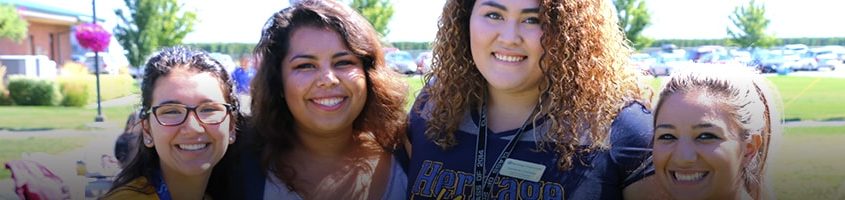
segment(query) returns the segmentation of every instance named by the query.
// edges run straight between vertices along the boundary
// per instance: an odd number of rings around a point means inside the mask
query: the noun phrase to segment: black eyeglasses
[[[152,107],[147,113],[151,112],[158,123],[164,126],[178,126],[185,122],[189,112],[193,111],[195,116],[201,123],[209,125],[214,125],[222,123],[229,114],[232,108],[231,104],[219,103],[204,103],[194,107],[190,107],[182,104],[165,104]]]

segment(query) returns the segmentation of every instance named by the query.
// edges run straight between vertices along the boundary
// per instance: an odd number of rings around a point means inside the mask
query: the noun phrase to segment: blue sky
[[[197,12],[199,20],[195,27],[195,31],[185,38],[186,43],[236,42],[255,43],[260,36],[260,30],[267,18],[273,13],[288,6],[288,1],[282,0],[181,0],[189,10]],[[730,22],[728,18],[736,5],[745,4],[746,0],[645,0],[652,15],[652,25],[643,32],[647,36],[659,39],[710,39],[727,37],[726,29]],[[767,5],[767,16],[771,21],[768,31],[778,37],[845,37],[845,28],[839,21],[844,18],[842,8],[845,8],[845,1],[837,0],[757,0]],[[431,41],[436,33],[436,24],[445,0],[392,0],[395,7],[395,13],[389,25],[390,33],[386,38],[391,41],[414,41],[418,42]],[[91,11],[91,0],[31,0],[46,4],[57,5],[87,13]],[[98,16],[114,19],[113,9],[122,6],[124,0],[97,0]],[[110,20],[105,26],[113,26],[116,21]]]

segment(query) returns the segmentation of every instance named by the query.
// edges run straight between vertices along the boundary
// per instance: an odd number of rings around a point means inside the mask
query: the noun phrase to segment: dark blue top
[[[246,69],[241,68],[243,67],[237,67],[232,74],[232,78],[234,81],[236,85],[236,92],[240,94],[248,94],[249,92],[251,79],[255,76],[256,71],[254,68],[250,67],[246,67]]]
[[[622,192],[625,187],[655,172],[653,166],[647,159],[651,154],[652,114],[640,103],[632,103],[623,108],[611,125],[610,149],[589,153],[577,154],[573,161],[573,168],[561,172],[556,166],[558,156],[549,149],[544,152],[536,150],[536,138],[542,138],[540,134],[548,129],[542,122],[535,127],[529,126],[523,134],[510,158],[545,165],[546,169],[539,182],[535,182],[503,176],[494,181],[490,199],[622,199]],[[474,155],[477,136],[479,115],[477,110],[468,110],[455,134],[458,144],[444,151],[424,135],[430,104],[421,110],[412,109],[408,131],[413,148],[408,174],[411,187],[409,192],[412,199],[454,199],[458,198],[467,199],[471,196],[473,187]],[[498,156],[517,131],[516,129],[487,135],[486,169],[491,169]],[[419,95],[418,100],[423,101],[426,95]]]

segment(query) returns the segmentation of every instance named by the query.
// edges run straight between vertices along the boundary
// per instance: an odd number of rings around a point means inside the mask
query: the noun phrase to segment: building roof
[[[58,6],[43,4],[21,0],[0,0],[0,3],[4,3],[11,4],[17,7],[21,15],[25,17],[35,18],[49,23],[72,24],[76,24],[80,22],[90,22],[92,17],[90,14],[86,14],[75,11],[62,8]],[[101,22],[105,20],[101,18],[97,20]]]

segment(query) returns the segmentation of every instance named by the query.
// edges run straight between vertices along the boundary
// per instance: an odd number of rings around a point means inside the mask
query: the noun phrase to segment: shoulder
[[[155,190],[153,186],[149,184],[148,180],[144,177],[138,177],[127,184],[123,186],[116,188],[105,195],[102,199],[108,200],[113,199],[117,200],[122,199],[158,199]]]
[[[610,138],[611,142],[611,146],[632,147],[649,147],[651,142],[653,131],[653,115],[651,111],[639,102],[631,102],[621,109],[614,120],[611,125],[611,133]]]

